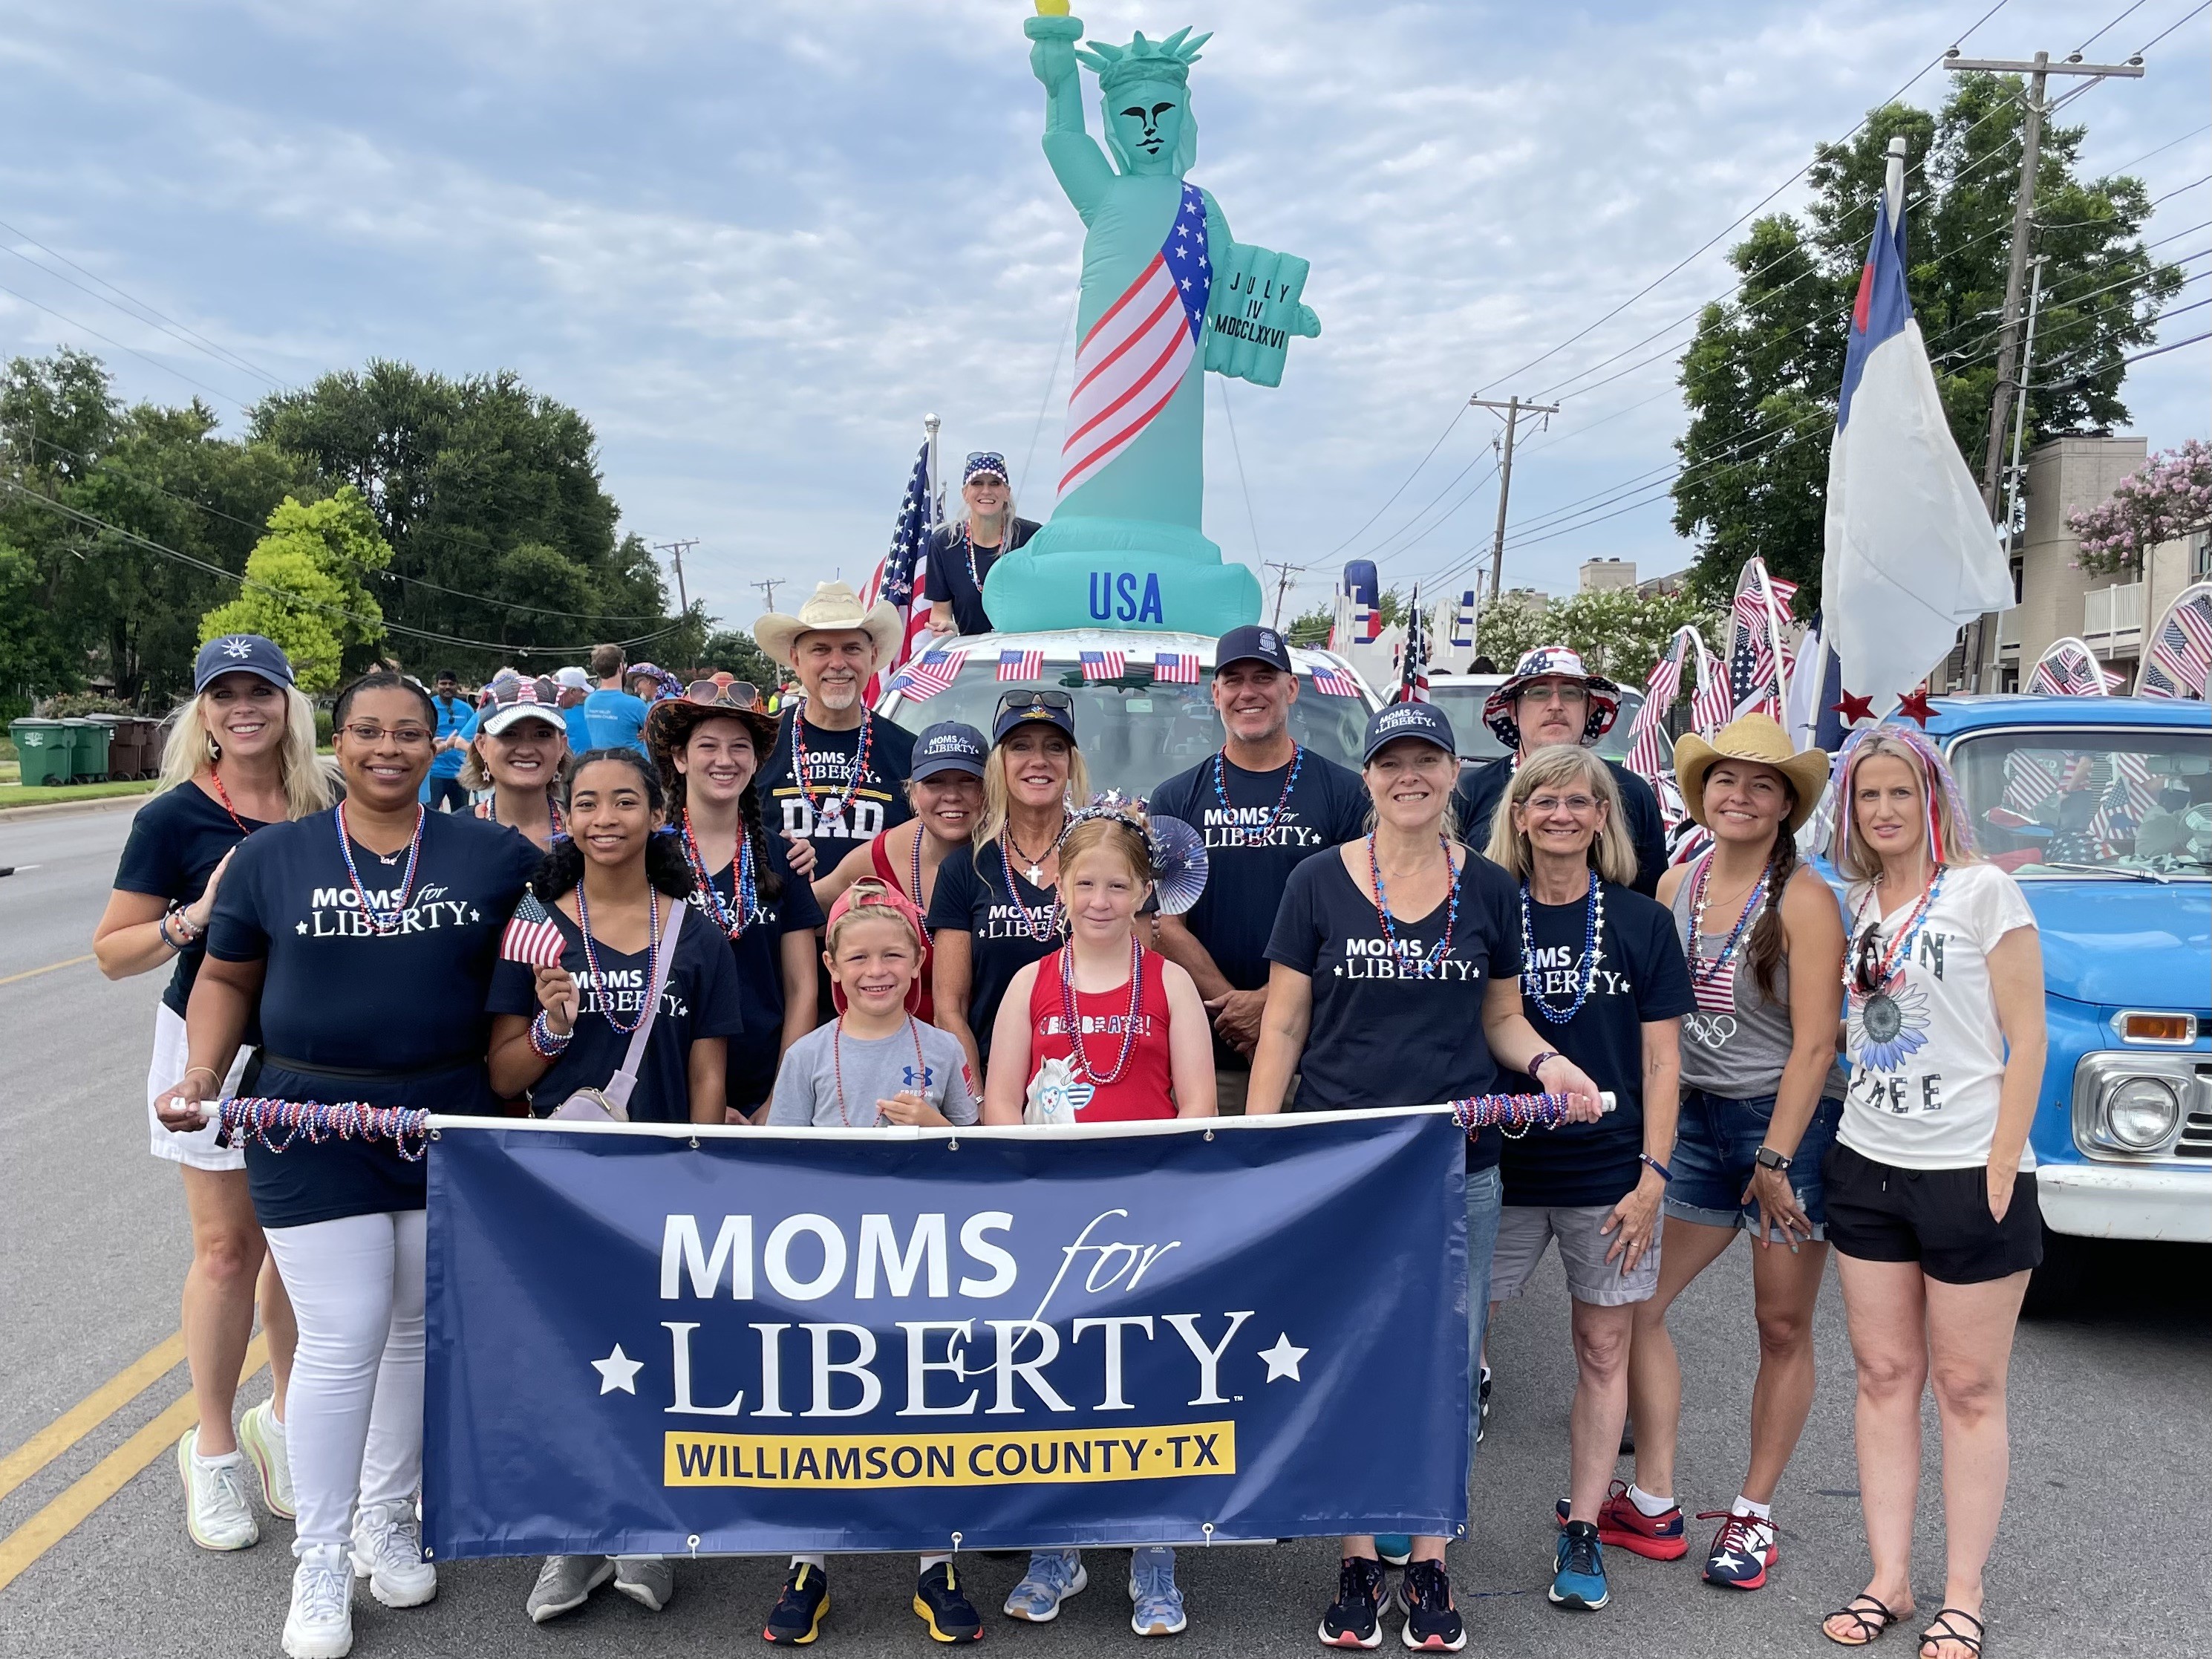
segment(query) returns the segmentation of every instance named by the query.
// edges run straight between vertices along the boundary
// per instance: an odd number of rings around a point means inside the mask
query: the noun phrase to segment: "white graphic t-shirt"
[[[1867,1158],[1901,1168],[1928,1170],[1978,1167],[1988,1158],[1998,1114],[2005,1049],[1991,988],[1987,956],[2007,933],[2037,924],[2015,879],[1992,863],[1952,866],[1909,949],[1900,953],[1875,996],[1849,995],[1846,1042],[1850,1073],[1838,1138]],[[1847,943],[1847,966],[1856,966],[1876,900],[1866,884],[1855,884],[1848,895],[1853,931]],[[1919,896],[1916,893],[1880,919],[1875,945],[1877,963],[1909,923]],[[2034,1168],[2032,1149],[2023,1150],[2021,1169]]]

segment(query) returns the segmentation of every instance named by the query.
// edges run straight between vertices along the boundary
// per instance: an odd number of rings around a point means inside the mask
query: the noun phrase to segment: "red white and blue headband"
[[[1942,862],[1945,850],[1936,800],[1941,793],[1962,850],[1972,850],[1972,825],[1956,780],[1940,750],[1923,732],[1906,726],[1886,724],[1858,728],[1847,738],[1834,773],[1832,819],[1835,826],[1831,857],[1840,867],[1857,832],[1853,805],[1853,776],[1857,764],[1871,754],[1865,745],[1872,739],[1885,739],[1903,745],[1918,761],[1921,775],[1927,852],[1931,862]]]

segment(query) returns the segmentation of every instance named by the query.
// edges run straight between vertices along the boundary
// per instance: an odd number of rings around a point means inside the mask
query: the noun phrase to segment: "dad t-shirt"
[[[728,1105],[748,1113],[769,1097],[775,1077],[787,1003],[782,969],[782,945],[786,934],[822,927],[825,920],[810,886],[790,872],[781,839],[771,831],[766,836],[763,872],[772,873],[781,888],[776,898],[762,897],[755,915],[729,942],[739,1016],[739,1029],[730,1036],[726,1073]],[[700,895],[693,896],[700,915],[687,920],[685,930],[728,939]],[[735,860],[712,878],[726,907],[735,912]]]
[[[223,805],[193,782],[155,794],[135,814],[113,884],[114,889],[189,904],[197,901],[222,857],[252,832],[267,827],[258,819],[235,820]],[[207,947],[204,938],[179,951],[161,1003],[182,1018]],[[250,1018],[247,1042],[256,1042]]]
[[[1652,896],[1668,865],[1664,823],[1652,786],[1618,762],[1607,760],[1622,799],[1624,823],[1638,860],[1637,892]],[[1510,756],[1485,764],[1463,775],[1454,797],[1462,837],[1473,847],[1487,846],[1494,813],[1514,775],[1513,758]]]
[[[626,1111],[633,1121],[687,1122],[690,1119],[689,1050],[696,1038],[735,1038],[743,1029],[734,959],[710,917],[697,909],[684,919],[660,1003]],[[581,929],[558,906],[547,905],[566,941],[561,964],[574,976],[580,997],[572,1039],[530,1092],[533,1114],[544,1117],[581,1088],[605,1088],[627,1055],[632,1033],[615,1028],[610,1013],[632,1025],[642,1007],[653,967],[651,950],[623,954],[593,940],[596,975],[584,954]],[[501,959],[495,966],[488,1012],[534,1017],[539,1010],[534,969],[527,963]]]
[[[915,733],[871,712],[862,726],[842,731],[828,730],[805,720],[803,709],[794,708],[782,718],[775,749],[757,780],[770,836],[795,836],[811,842],[817,854],[816,877],[826,876],[854,848],[913,816],[903,788],[910,773]],[[793,771],[793,732],[799,732],[805,757],[805,788]],[[864,775],[854,781],[864,730],[866,734],[867,754]]]
[[[1395,917],[1395,948],[1382,930],[1375,903],[1346,870],[1340,854],[1309,859],[1291,873],[1266,955],[1312,980],[1312,1013],[1294,1110],[1319,1110],[1430,1104],[1497,1091],[1502,1073],[1487,1045],[1480,1016],[1491,979],[1518,975],[1522,967],[1517,888],[1501,869],[1470,851],[1457,874],[1457,915],[1450,915],[1450,896],[1423,918]],[[1470,1141],[1466,1168],[1478,1171],[1498,1164],[1502,1136],[1493,1127]],[[1449,945],[1433,963],[1426,960],[1443,941],[1449,918]]]
[[[984,605],[981,587],[1002,552],[1020,549],[1041,527],[1036,522],[1016,517],[1008,542],[990,549],[975,545],[964,534],[964,521],[946,525],[933,533],[927,545],[924,597],[931,602],[950,602],[957,634],[965,635],[990,632],[993,627]]]
[[[590,691],[581,706],[592,749],[629,746],[647,753],[641,734],[649,705],[627,690],[601,687]]]
[[[1532,1130],[1504,1142],[1501,1167],[1505,1205],[1534,1206],[1612,1206],[1638,1184],[1644,1142],[1642,1025],[1685,1016],[1695,1006],[1686,963],[1668,909],[1629,889],[1607,883],[1601,885],[1601,926],[1589,994],[1578,1012],[1563,1024],[1555,1024],[1541,1010],[1571,1008],[1586,966],[1587,902],[1528,906],[1533,955],[1522,969],[1523,1010],[1540,1038],[1581,1067],[1600,1089],[1615,1094],[1616,1108],[1595,1122]],[[1503,1086],[1506,1092],[1538,1092],[1540,1085],[1519,1073],[1508,1073]]]
[[[1061,943],[1057,927],[1058,903],[1056,890],[1031,884],[1005,854],[1003,840],[994,840],[978,854],[972,845],[951,848],[940,866],[927,918],[931,928],[967,932],[970,946],[970,986],[967,1018],[981,1057],[988,1063],[995,1020],[1007,988],[1020,969],[1052,953]]]
[[[1358,775],[1310,749],[1300,748],[1292,763],[1262,774],[1231,765],[1219,753],[1158,786],[1150,799],[1152,811],[1187,822],[1203,835],[1208,854],[1208,877],[1204,894],[1182,920],[1232,987],[1241,990],[1263,990],[1269,976],[1267,948],[1290,872],[1315,854],[1363,835],[1368,798]]]
[[[835,1020],[801,1038],[787,1052],[777,1078],[767,1121],[771,1127],[875,1127],[878,1121],[878,1100],[888,1100],[902,1091],[915,1091],[955,1125],[971,1125],[978,1120],[979,1106],[976,1086],[958,1041],[948,1033],[910,1017],[903,1029],[884,1038],[864,1039],[841,1031]]]

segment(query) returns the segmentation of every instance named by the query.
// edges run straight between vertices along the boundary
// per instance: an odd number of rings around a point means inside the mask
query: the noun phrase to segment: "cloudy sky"
[[[946,448],[1008,452],[1025,511],[1043,516],[1066,375],[1080,230],[1038,152],[1042,100],[1019,28],[1026,0],[0,0],[0,351],[100,350],[131,398],[207,398],[234,428],[256,395],[381,356],[460,375],[507,367],[591,419],[625,525],[656,541],[691,536],[690,591],[730,623],[751,620],[763,577],[863,576],[877,559],[927,410],[943,414]],[[1347,0],[1078,0],[1094,38],[1192,25],[1218,32],[1193,80],[1204,183],[1243,239],[1307,256],[1323,336],[1297,342],[1279,391],[1209,379],[1207,529],[1231,557],[1304,563],[1303,596],[1323,594],[1346,556],[1381,556],[1386,581],[1444,580],[1490,534],[1492,416],[1461,409],[1470,392],[1565,402],[1516,460],[1506,580],[1567,591],[1584,558],[1633,558],[1646,575],[1686,563],[1661,485],[1683,421],[1672,362],[1700,302],[1726,293],[1728,229],[1802,165],[1917,74],[1907,97],[1932,106],[1945,77],[1925,68],[1991,0],[1709,0],[1698,4],[1356,3]],[[2128,168],[2165,193],[2148,234],[2175,257],[2207,246],[2212,20],[2191,0],[2009,0],[1967,39],[1969,55],[2062,57],[2115,17],[2088,56],[2119,59],[2166,30],[2142,81],[2104,82],[2075,103],[2089,173]],[[2126,389],[2136,429],[2158,447],[2207,434],[2209,344],[2140,364]],[[176,322],[168,332],[112,301],[116,291]],[[2201,310],[2166,326],[2173,341],[2205,331]]]

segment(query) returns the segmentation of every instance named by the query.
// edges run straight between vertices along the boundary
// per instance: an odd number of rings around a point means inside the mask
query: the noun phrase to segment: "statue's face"
[[[1185,114],[1185,94],[1182,88],[1163,83],[1138,82],[1121,88],[1105,100],[1116,139],[1136,174],[1157,175],[1173,172]]]

